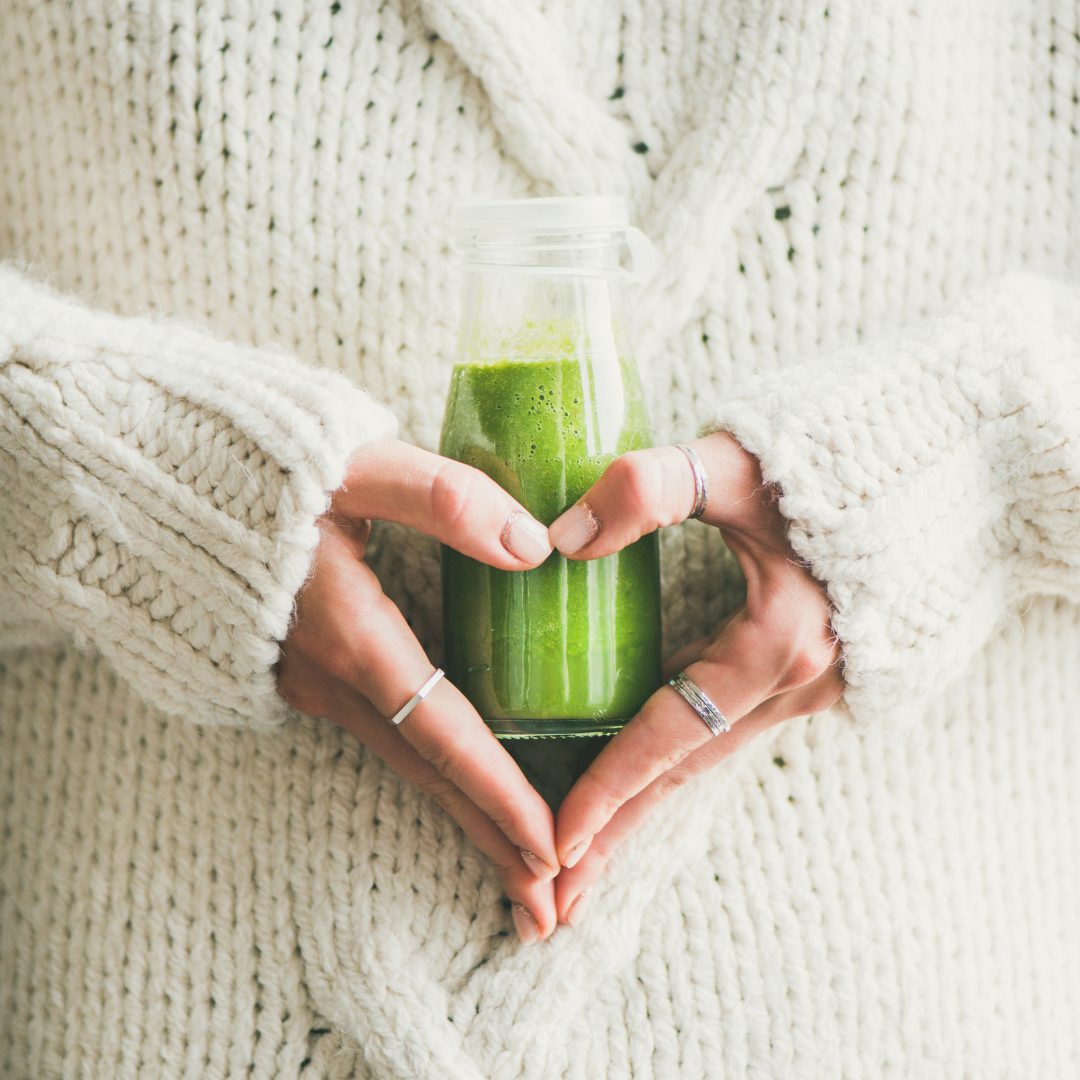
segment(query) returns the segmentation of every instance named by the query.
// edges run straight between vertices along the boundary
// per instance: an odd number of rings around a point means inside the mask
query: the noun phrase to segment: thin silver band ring
[[[683,452],[689,463],[693,473],[695,488],[695,502],[687,519],[700,518],[705,511],[708,495],[708,487],[707,476],[698,455],[692,448],[684,444],[677,444],[677,448]]]
[[[684,672],[679,672],[669,683],[696,712],[714,736],[728,732],[731,724],[710,699]]]
[[[392,724],[399,725],[409,714],[428,694],[443,677],[445,673],[442,669],[436,669],[433,674],[403,707],[389,719]]]

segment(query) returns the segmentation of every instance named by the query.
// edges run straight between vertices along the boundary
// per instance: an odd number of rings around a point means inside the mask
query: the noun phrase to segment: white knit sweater
[[[1080,612],[1080,208],[1080,12],[1061,2],[615,2],[473,0],[44,4],[0,2],[0,368],[0,1075],[6,1077],[478,1080],[482,1077],[1074,1077],[1080,1073],[1080,941],[1073,898],[1080,883]],[[331,723],[284,716],[271,671],[316,540],[315,523],[357,445],[392,430],[433,449],[452,357],[458,286],[444,221],[457,198],[623,193],[660,251],[660,270],[634,299],[635,341],[661,442],[720,425],[734,432],[779,486],[795,549],[828,586],[844,651],[847,709],[789,724],[675,797],[616,855],[583,925],[529,949],[518,945],[493,872],[444,814]],[[665,628],[670,649],[701,633],[738,598],[740,584],[714,532],[694,523],[664,536]],[[429,539],[383,525],[370,559],[426,646],[439,655],[437,561]]]

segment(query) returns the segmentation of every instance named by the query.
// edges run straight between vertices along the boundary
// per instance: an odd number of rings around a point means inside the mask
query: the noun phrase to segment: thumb
[[[553,523],[549,530],[551,541],[562,554],[577,559],[593,559],[612,554],[654,530],[686,520],[693,508],[695,499],[694,476],[685,454],[674,445],[631,452],[616,458],[584,496]]]
[[[521,570],[540,565],[553,551],[546,528],[495,482],[478,469],[387,437],[361,447],[350,463],[345,484],[333,497],[332,513],[352,518],[389,520],[416,528],[466,555],[504,570]]]

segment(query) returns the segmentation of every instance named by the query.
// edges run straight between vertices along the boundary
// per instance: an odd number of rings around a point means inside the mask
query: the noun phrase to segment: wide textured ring
[[[696,712],[715,737],[728,731],[731,724],[710,699],[684,672],[679,672],[669,683]]]
[[[700,518],[704,512],[708,496],[707,476],[698,455],[690,446],[683,444],[677,444],[677,448],[681,450],[687,458],[693,473],[695,488],[695,500],[693,508],[688,517],[692,519]]]
[[[404,719],[430,692],[445,674],[442,669],[436,669],[432,675],[404,706],[393,716],[389,718],[392,724],[399,725]]]

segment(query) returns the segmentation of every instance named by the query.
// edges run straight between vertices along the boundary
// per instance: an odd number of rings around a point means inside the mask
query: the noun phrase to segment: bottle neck
[[[621,268],[620,258],[626,244],[625,230],[605,231],[594,230],[563,233],[512,233],[500,230],[488,232],[478,231],[459,238],[457,244],[463,255],[465,270],[476,272],[496,272],[557,277],[575,277],[626,278],[626,271]]]

